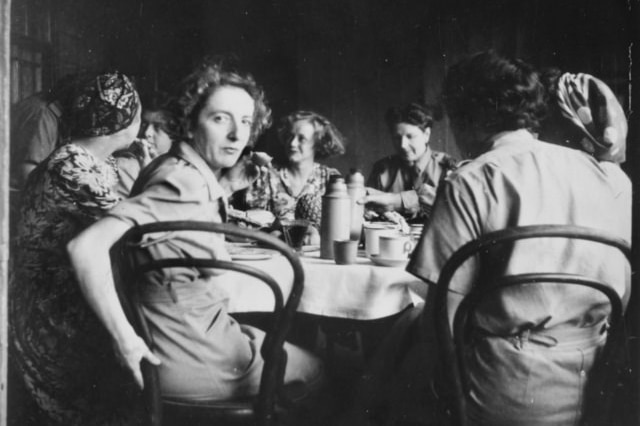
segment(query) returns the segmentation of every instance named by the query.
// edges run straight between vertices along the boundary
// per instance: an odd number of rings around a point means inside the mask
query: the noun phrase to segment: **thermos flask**
[[[346,240],[350,239],[351,198],[349,196],[344,178],[336,175],[330,177],[325,194],[322,199],[322,211],[320,231],[320,256],[324,259],[334,259],[333,244],[333,240]]]

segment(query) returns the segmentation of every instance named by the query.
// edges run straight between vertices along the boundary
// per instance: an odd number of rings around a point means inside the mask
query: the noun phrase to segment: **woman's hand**
[[[144,384],[140,364],[143,359],[145,359],[152,364],[157,366],[161,364],[161,362],[149,349],[143,340],[138,336],[134,334],[134,335],[126,339],[126,341],[115,341],[116,354],[120,363],[131,372],[140,389],[144,389]]]
[[[304,244],[307,245],[315,245],[320,244],[320,235],[318,230],[315,226],[311,225],[310,225],[307,230],[306,234],[305,235]]]
[[[128,321],[120,303],[116,290],[111,269],[110,252],[111,248],[132,225],[114,217],[104,217],[85,229],[68,243],[67,250],[81,290],[89,305],[112,337],[115,344],[115,352],[124,366],[129,369],[140,387],[144,386],[139,362],[144,359],[155,365],[160,365],[160,360],[153,355],[142,339],[138,336]]]
[[[402,200],[399,193],[388,193],[370,187],[366,187],[367,195],[357,201],[360,204],[364,204],[369,208],[378,211],[392,211],[399,210],[402,206]]]
[[[138,138],[133,141],[129,148],[130,151],[135,155],[139,162],[141,167],[142,168],[146,167],[157,155],[155,150],[147,139],[143,138]]]

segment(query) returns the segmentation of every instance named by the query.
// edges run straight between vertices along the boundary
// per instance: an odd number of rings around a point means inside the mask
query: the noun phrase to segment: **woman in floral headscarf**
[[[56,150],[33,171],[26,184],[17,235],[10,298],[12,349],[28,389],[45,417],[39,423],[63,425],[133,424],[133,409],[135,398],[127,390],[128,375],[122,373],[116,363],[109,336],[83,298],[64,248],[68,241],[121,201],[114,189],[117,179],[116,163],[111,154],[128,146],[136,137],[140,124],[141,107],[138,95],[130,80],[120,72],[80,77],[75,85],[69,118],[71,141]]]
[[[584,151],[600,161],[605,161],[621,164],[626,160],[626,141],[628,126],[624,111],[613,91],[602,81],[591,75],[583,73],[564,73],[554,67],[542,72],[542,78],[546,88],[549,113],[541,125],[539,138],[543,140]]]

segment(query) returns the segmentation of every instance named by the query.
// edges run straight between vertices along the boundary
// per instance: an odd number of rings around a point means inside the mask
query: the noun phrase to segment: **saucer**
[[[370,255],[369,257],[375,265],[390,267],[400,267],[405,266],[409,259],[407,258],[394,259],[392,258],[382,258],[377,255]]]

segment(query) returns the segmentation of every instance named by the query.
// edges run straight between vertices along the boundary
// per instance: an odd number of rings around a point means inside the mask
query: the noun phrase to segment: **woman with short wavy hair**
[[[229,276],[216,271],[192,268],[168,269],[159,275],[150,275],[144,285],[144,309],[156,349],[153,354],[127,320],[116,295],[109,259],[109,250],[127,230],[136,225],[161,221],[190,220],[222,222],[226,215],[226,199],[229,182],[226,177],[239,163],[240,156],[251,139],[255,139],[268,123],[269,111],[264,101],[264,94],[250,75],[231,69],[223,63],[206,62],[186,78],[179,100],[182,110],[184,140],[175,143],[167,154],[157,158],[142,171],[133,188],[131,196],[69,243],[67,248],[81,287],[89,303],[111,335],[118,355],[141,387],[142,381],[140,362],[144,359],[159,366],[159,378],[163,396],[193,400],[227,399],[257,394],[264,361],[260,353],[265,332],[253,327],[239,324],[227,312],[228,297],[219,284]],[[140,249],[141,255],[161,259],[181,253],[184,257],[230,259],[221,235],[187,232],[178,232],[156,239],[152,236]],[[285,382],[299,381],[311,387],[321,383],[322,367],[316,358],[299,347],[286,343],[287,359]]]
[[[267,170],[263,169],[259,177],[236,205],[238,208],[261,209],[270,210],[279,220],[296,218],[309,219],[319,225],[319,214],[321,198],[326,189],[326,183],[330,176],[340,174],[338,170],[316,162],[316,160],[341,155],[345,152],[343,137],[336,127],[325,117],[313,111],[300,110],[292,113],[283,118],[278,129],[279,140],[284,146],[287,161],[282,166]]]

